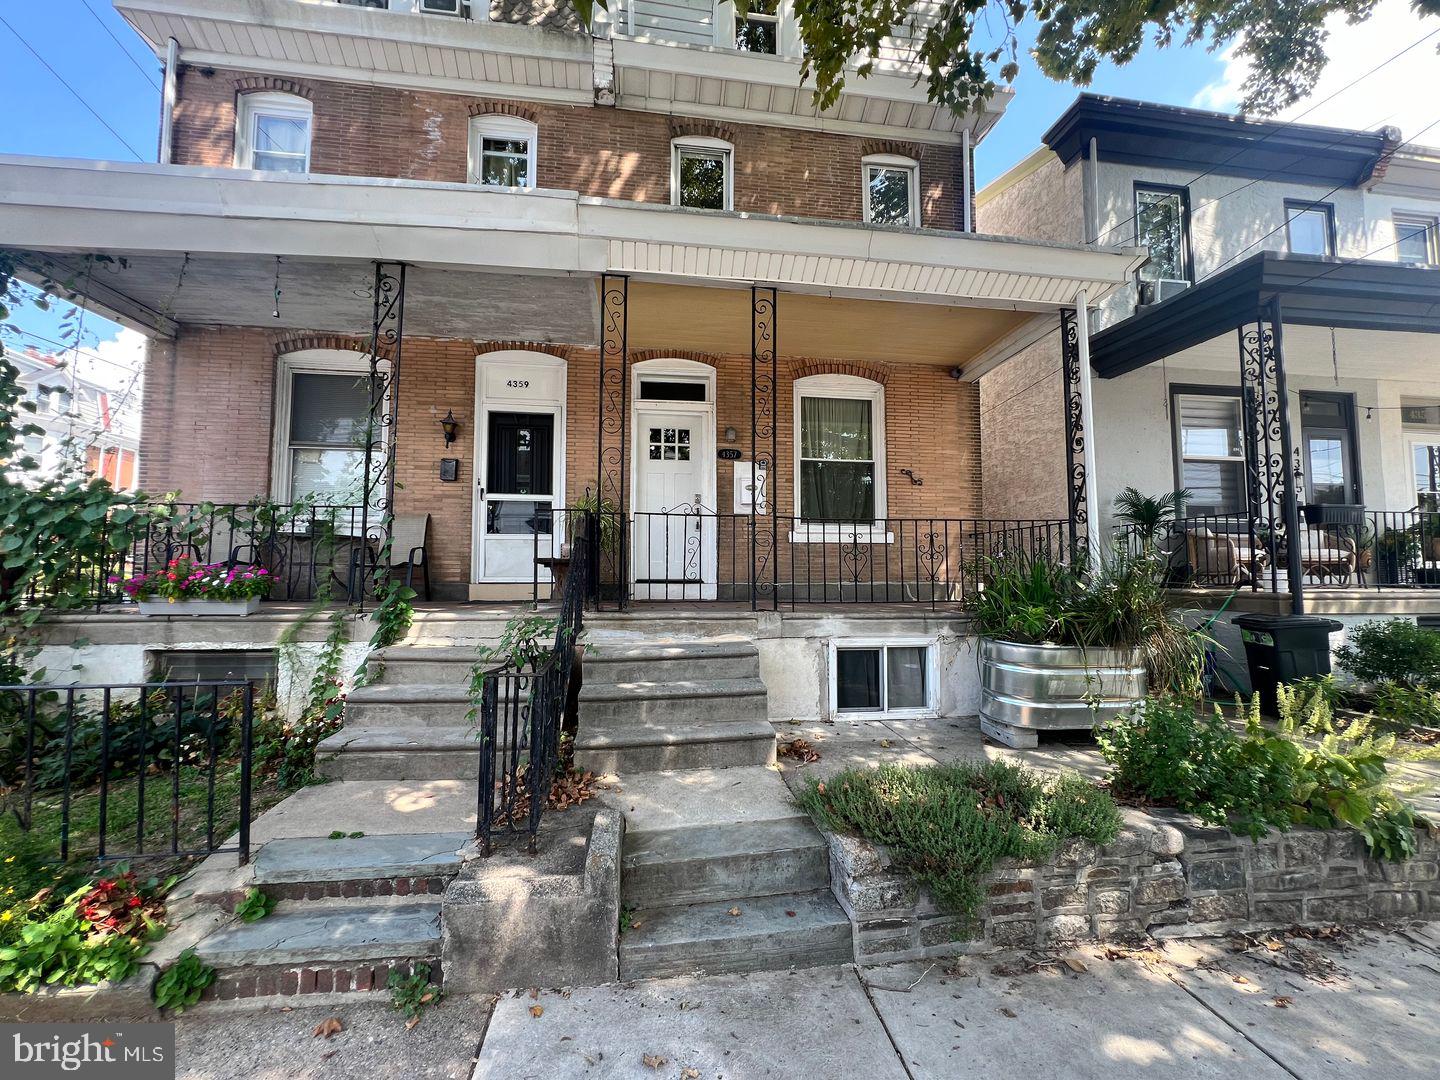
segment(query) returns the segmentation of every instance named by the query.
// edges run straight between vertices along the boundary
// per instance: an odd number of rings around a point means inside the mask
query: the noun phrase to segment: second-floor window
[[[279,93],[242,94],[238,107],[236,157],[236,167],[266,171],[304,173],[310,171],[310,159],[313,107],[308,100],[294,95]]]
[[[865,157],[862,163],[864,187],[864,220],[871,223],[915,226],[919,224],[918,203],[918,163],[908,158],[890,155],[873,155]]]
[[[1393,219],[1396,242],[1396,258],[1402,262],[1421,265],[1429,265],[1440,262],[1437,252],[1440,248],[1440,226],[1434,216],[1396,214]]]
[[[1188,192],[1183,188],[1137,185],[1135,189],[1136,244],[1148,248],[1151,261],[1138,272],[1143,280],[1192,280],[1189,225],[1189,209]]]
[[[1287,249],[1291,254],[1334,256],[1335,248],[1333,207],[1329,204],[1287,200],[1285,204]]]
[[[672,204],[681,207],[715,210],[730,210],[733,206],[733,149],[729,143],[715,138],[689,137],[672,142]]]
[[[472,119],[470,134],[470,181],[485,186],[531,188],[535,186],[537,135],[536,125],[522,118],[499,115],[481,115]]]
[[[736,15],[736,31],[735,46],[737,50],[773,55],[778,53],[780,24],[779,0],[750,0],[748,10],[742,15],[737,6]]]

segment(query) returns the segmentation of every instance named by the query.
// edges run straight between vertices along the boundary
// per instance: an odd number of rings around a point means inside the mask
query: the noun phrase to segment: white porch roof
[[[820,297],[949,308],[988,308],[990,341],[968,343],[971,356],[1035,318],[1074,304],[1082,290],[1093,303],[1128,280],[1143,256],[1134,249],[1090,249],[932,230],[895,229],[735,213],[707,213],[582,197],[574,192],[489,190],[467,185],[320,175],[286,176],[251,171],[0,156],[0,239],[61,279],[83,271],[85,254],[98,253],[125,260],[92,266],[83,291],[133,325],[167,335],[179,321],[271,325],[275,258],[279,256],[285,324],[322,329],[367,325],[369,266],[373,259],[410,264],[415,296],[434,300],[407,314],[407,331],[434,337],[512,336],[523,325],[531,338],[593,344],[599,317],[594,281],[603,272],[627,273],[636,281],[727,288],[759,283]],[[191,258],[183,288],[175,287],[185,253]]]

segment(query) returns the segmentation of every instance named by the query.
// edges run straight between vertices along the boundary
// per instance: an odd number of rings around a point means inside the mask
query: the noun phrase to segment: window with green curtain
[[[800,400],[800,508],[802,520],[812,521],[873,522],[875,515],[875,463],[874,459],[872,401],[865,399],[802,396]]]

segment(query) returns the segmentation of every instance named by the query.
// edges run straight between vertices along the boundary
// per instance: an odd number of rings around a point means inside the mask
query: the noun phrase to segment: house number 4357
[[[530,380],[515,379],[511,379],[506,382],[507,388],[518,389],[524,389],[528,388],[530,384]]]

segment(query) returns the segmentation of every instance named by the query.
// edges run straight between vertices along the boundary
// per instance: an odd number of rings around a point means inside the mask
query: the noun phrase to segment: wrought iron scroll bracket
[[[1081,382],[1079,328],[1075,310],[1066,308],[1060,311],[1062,377],[1065,400],[1065,421],[1067,472],[1067,503],[1071,549],[1076,550],[1089,519],[1085,454],[1084,410]]]

